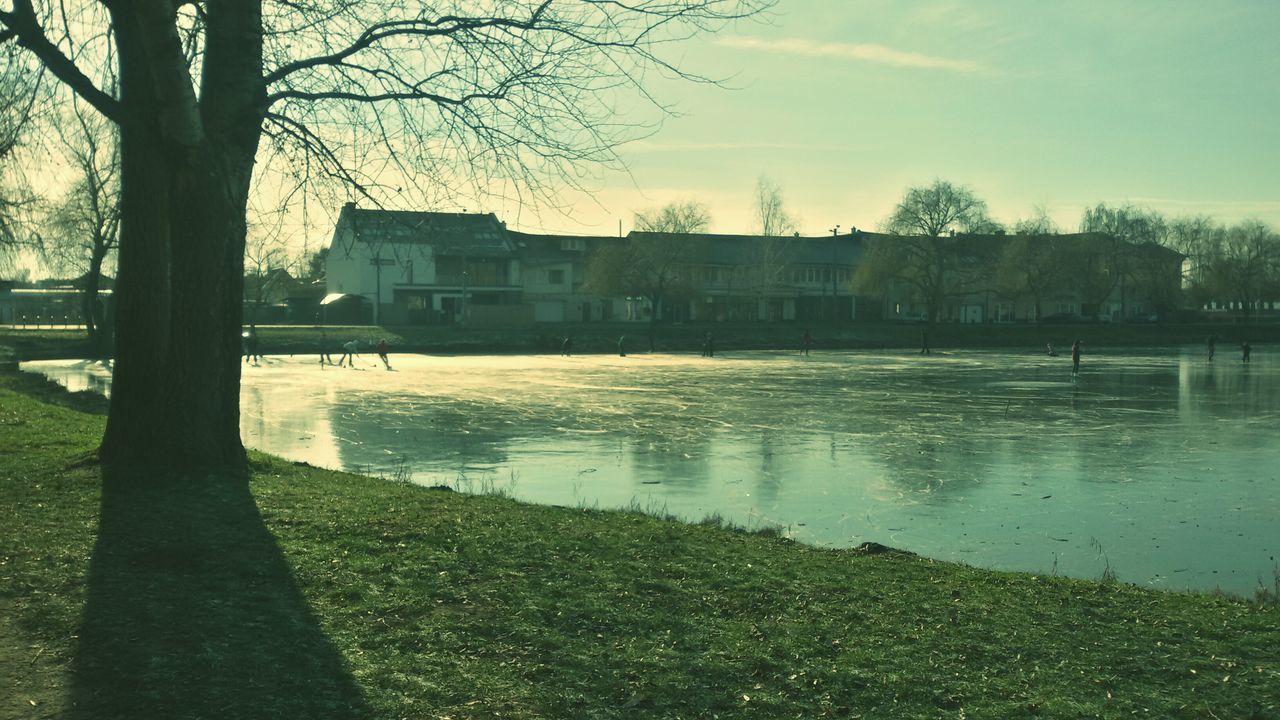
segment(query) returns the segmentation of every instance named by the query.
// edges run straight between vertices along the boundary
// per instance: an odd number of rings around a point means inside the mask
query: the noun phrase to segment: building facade
[[[875,293],[856,292],[853,279],[871,243],[901,240],[893,236],[857,231],[818,237],[768,237],[718,234],[664,235],[663,239],[696,248],[671,275],[680,282],[657,306],[641,292],[597,291],[589,280],[594,254],[626,244],[656,242],[655,234],[634,231],[623,237],[534,234],[511,231],[493,214],[408,212],[361,209],[350,203],[342,209],[330,243],[322,321],[388,324],[471,323],[479,326],[567,322],[647,322],[656,311],[662,320],[698,322],[843,322],[885,320],[915,322],[928,320],[929,307],[908,282],[888,282]],[[1131,321],[1152,319],[1178,299],[1182,256],[1163,247],[1124,247],[1125,263],[1088,254],[1119,247],[1096,236],[1068,235],[1039,240],[1056,243],[1061,254],[1050,269],[1058,276],[1035,292],[1021,290],[992,259],[960,291],[948,293],[936,315],[939,322],[1000,323],[1051,321]],[[969,238],[984,248],[983,257],[999,258],[1013,239],[1000,234]]]

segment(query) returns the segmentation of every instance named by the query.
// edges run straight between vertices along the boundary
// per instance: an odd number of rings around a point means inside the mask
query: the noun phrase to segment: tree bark
[[[245,207],[248,192],[239,190],[242,161],[211,149],[190,168],[176,174],[173,214],[171,335],[173,339],[170,359],[163,377],[168,461],[175,464],[217,467],[234,471],[243,469],[246,460],[239,430],[240,339]]]
[[[164,376],[168,460],[184,466],[205,466],[233,472],[244,472],[247,460],[240,437],[239,416],[241,357],[240,346],[247,205],[253,167],[266,106],[262,77],[261,10],[257,0],[230,0],[209,7],[208,30],[199,103],[201,132],[179,132],[179,137],[200,136],[200,143],[174,174],[174,189],[170,206],[173,228],[171,236],[172,275],[170,329],[174,341]],[[176,117],[186,116],[180,107]]]
[[[156,105],[149,65],[139,38],[140,30],[128,9],[121,11],[112,5],[112,17],[119,57],[121,103],[128,113],[121,124],[121,217],[117,282],[114,294],[114,361],[110,411],[100,451],[102,462],[130,465],[150,463],[158,431],[162,428],[162,386],[159,380],[169,357],[169,217],[167,212],[170,184],[163,150],[152,122]]]
[[[111,414],[100,452],[105,462],[206,468],[243,474],[247,462],[239,431],[240,332],[247,197],[266,105],[261,69],[261,12],[257,0],[230,0],[209,7],[201,92],[197,102],[174,63],[184,63],[161,4],[144,2],[113,14],[121,50],[121,100],[128,113],[121,131],[121,201],[120,276],[117,288],[118,325]]]

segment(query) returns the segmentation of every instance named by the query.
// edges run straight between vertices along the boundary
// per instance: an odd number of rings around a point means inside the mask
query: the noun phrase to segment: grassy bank
[[[262,326],[258,328],[263,353],[310,355],[327,346],[332,353],[341,353],[341,344],[354,338],[370,344],[386,337],[394,352],[469,354],[494,353],[559,353],[562,337],[572,335],[576,353],[616,353],[618,337],[626,336],[625,350],[636,353],[648,350],[647,326],[640,323],[547,323],[531,326],[504,328],[440,326]],[[1255,345],[1280,342],[1280,323],[1245,326],[1217,324],[1049,324],[1045,325],[943,324],[931,329],[929,340],[933,350],[964,348],[1008,348],[1017,352],[1042,353],[1047,342],[1064,351],[1076,339],[1081,339],[1088,350],[1110,347],[1166,347],[1184,345],[1203,346],[1209,334],[1217,336],[1219,352],[1229,356],[1244,339]],[[805,326],[799,323],[747,324],[662,324],[656,332],[655,347],[660,352],[698,352],[708,331],[713,334],[717,351],[798,349]],[[815,340],[814,350],[918,350],[921,345],[923,325],[868,322],[808,325]],[[21,359],[84,357],[90,349],[82,331],[0,329],[0,346],[12,347]]]
[[[1249,601],[967,568],[897,553],[819,550],[772,537],[619,512],[531,506],[501,498],[469,496],[320,470],[257,455],[252,481],[103,472],[91,455],[103,418],[39,399],[62,397],[35,380],[0,372],[0,613],[0,717],[443,718],[865,717],[869,718],[1030,717],[1277,718],[1280,712],[1280,608]],[[82,397],[71,402],[92,411],[96,401]]]

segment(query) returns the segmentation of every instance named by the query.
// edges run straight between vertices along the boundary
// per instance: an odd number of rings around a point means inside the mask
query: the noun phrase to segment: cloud
[[[636,153],[683,152],[727,151],[761,151],[774,150],[797,151],[837,152],[849,149],[841,146],[794,143],[746,142],[700,142],[678,143],[657,143],[643,140],[628,144],[625,150]]]
[[[717,38],[716,43],[722,46],[797,56],[831,58],[866,62],[897,67],[940,70],[963,73],[973,73],[983,71],[983,66],[973,61],[952,59],[899,50],[876,44],[815,42],[799,39],[763,40],[762,38],[732,37]]]

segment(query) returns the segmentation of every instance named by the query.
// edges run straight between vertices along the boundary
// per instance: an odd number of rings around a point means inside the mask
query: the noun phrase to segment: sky
[[[626,171],[597,171],[584,181],[591,193],[562,191],[558,208],[496,196],[434,206],[391,209],[493,212],[511,228],[529,232],[612,235],[632,229],[635,214],[675,201],[698,201],[709,207],[712,233],[755,233],[752,198],[758,178],[765,176],[780,188],[801,235],[879,228],[908,189],[941,179],[967,187],[988,203],[993,218],[1010,225],[1044,208],[1062,231],[1076,231],[1083,210],[1099,203],[1138,205],[1172,217],[1205,213],[1226,224],[1257,218],[1280,230],[1280,2],[1273,0],[1124,0],[1056,2],[1025,0],[779,0],[771,14],[667,47],[666,58],[687,71],[724,80],[719,86],[655,78],[645,88],[677,111],[651,135],[619,149]],[[341,200],[325,197],[292,195],[288,211],[263,223],[250,218],[250,245],[256,237],[284,237],[295,257],[328,245]],[[261,172],[251,204],[258,210],[277,208],[293,182]]]
[[[609,235],[630,229],[634,213],[676,200],[696,200],[709,206],[713,232],[752,232],[752,194],[759,175],[779,185],[802,234],[825,234],[835,227],[873,229],[887,218],[907,188],[941,179],[966,186],[987,202],[994,218],[1010,224],[1043,206],[1064,231],[1077,230],[1083,209],[1101,202],[1144,206],[1171,216],[1206,213],[1227,224],[1254,217],[1280,228],[1280,2],[1171,0],[1052,3],[1022,1],[781,0],[768,21],[746,23],[681,44],[676,57],[684,68],[726,79],[728,87],[662,82],[654,90],[680,110],[656,134],[621,150],[630,172],[604,175],[591,196],[566,195],[567,214],[495,200],[487,208],[517,230]]]

